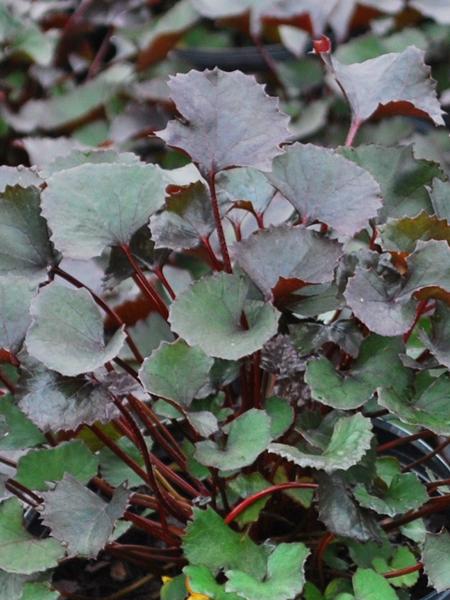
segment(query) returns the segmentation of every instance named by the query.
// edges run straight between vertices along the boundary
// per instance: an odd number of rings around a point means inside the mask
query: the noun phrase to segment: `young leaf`
[[[71,475],[67,473],[64,478],[58,483],[53,491],[43,492],[44,502],[44,507],[42,511],[43,523],[51,529],[52,535],[66,546],[69,554],[90,558],[95,558],[105,545],[113,532],[116,520],[122,516],[127,507],[129,493],[125,487],[120,487],[116,489],[109,503],[104,502],[98,495],[88,489]]]
[[[319,517],[329,531],[340,536],[364,542],[371,540],[379,541],[383,533],[377,522],[374,514],[364,509],[360,508],[351,496],[348,490],[342,475],[334,474],[330,476],[323,473],[319,475],[319,488],[318,492],[319,506]]]
[[[365,170],[344,158],[332,150],[310,144],[294,144],[285,153],[274,160],[272,173],[268,176],[273,185],[290,201],[300,214],[303,220],[310,223],[317,220],[330,226],[335,230],[340,238],[345,239],[352,236],[366,227],[370,218],[375,217],[381,206],[381,194],[379,186],[373,177]]]
[[[438,101],[435,89],[435,83],[430,76],[431,69],[424,62],[425,52],[411,45],[402,52],[385,54],[363,62],[347,65],[340,63],[336,58],[330,58],[330,65],[332,73],[346,97],[351,107],[353,122],[361,123],[370,118],[380,106],[406,104],[408,113],[427,116],[437,125],[444,125],[443,112]],[[365,85],[361,85],[361,81],[365,81]]]
[[[237,71],[228,73],[216,69],[201,72],[191,71],[186,74],[178,74],[170,79],[169,84],[172,98],[181,114],[188,122],[170,121],[165,130],[157,133],[168,145],[181,149],[188,154],[197,165],[203,174],[214,173],[233,166],[251,166],[266,170],[270,170],[272,158],[281,152],[279,145],[288,139],[289,133],[287,127],[288,117],[279,111],[277,99],[268,96],[261,85],[257,84],[254,78]]]
[[[302,592],[304,584],[304,565],[310,552],[303,543],[280,543],[268,557],[267,566],[267,573],[264,581],[260,581],[239,570],[230,570],[226,572],[228,580],[225,586],[226,591],[235,592],[247,600],[271,600],[276,597],[280,600],[291,600]]]
[[[247,536],[235,532],[225,524],[221,517],[210,508],[203,510],[194,507],[193,516],[193,521],[188,524],[183,541],[184,554],[190,565],[205,566],[215,573],[222,569],[239,569],[244,572],[255,577],[261,577],[265,570],[266,560],[263,548],[257,545]]]
[[[65,553],[63,546],[53,538],[39,539],[31,535],[25,528],[23,522],[23,509],[18,499],[11,498],[0,504],[0,568],[9,573],[23,574],[25,575],[43,571],[56,566],[59,560],[63,558]]]
[[[15,479],[32,490],[48,490],[47,483],[61,480],[67,472],[82,482],[87,483],[97,472],[98,460],[81,440],[74,440],[57,446],[58,447],[32,450],[19,459]]]
[[[164,205],[164,186],[161,173],[155,165],[131,164],[104,164],[86,164],[58,172],[48,179],[46,188],[42,195],[42,209],[52,231],[52,240],[65,257],[77,259],[86,259],[98,256],[108,247],[129,244],[133,235],[138,229],[147,224],[151,215]]]
[[[212,598],[216,600],[240,600],[243,598],[235,593],[226,593],[224,586],[217,583],[216,580],[210,571],[206,567],[198,566],[188,566],[183,569],[183,571],[187,579],[187,585],[191,594],[191,599],[198,600],[204,600]]]
[[[310,283],[324,283],[332,281],[334,277],[334,270],[338,260],[342,254],[342,246],[334,241],[321,237],[315,232],[300,227],[284,226],[280,226],[257,232],[248,238],[234,245],[232,251],[237,263],[269,298],[281,278]]]
[[[354,496],[361,506],[373,510],[379,514],[383,514],[392,517],[398,514],[403,514],[410,510],[416,509],[423,505],[428,499],[428,495],[426,489],[414,473],[396,474],[389,485],[382,494],[370,493],[364,485],[358,484],[354,491]]]
[[[278,455],[302,467],[311,467],[317,469],[324,470],[329,473],[342,469],[347,469],[358,463],[370,447],[372,437],[371,422],[358,413],[352,416],[339,418],[334,427],[330,441],[322,454],[306,453],[293,446],[277,443],[271,443],[267,451]]]
[[[355,409],[362,405],[369,400],[377,388],[385,381],[396,389],[401,391],[406,388],[410,380],[410,374],[404,367],[399,357],[399,352],[403,351],[403,344],[399,339],[385,338],[373,335],[366,338],[362,344],[358,358],[352,365],[351,369],[341,372],[337,371],[331,362],[324,357],[312,360],[308,363],[305,375],[305,381],[310,385],[312,397],[322,403],[340,409]]]
[[[208,239],[215,226],[210,197],[206,187],[202,182],[197,182],[168,197],[166,204],[166,210],[153,216],[150,221],[150,227],[156,248],[170,248],[174,250],[188,249],[196,247],[202,239]]]
[[[0,237],[2,241],[0,252],[0,275],[16,275],[26,277],[32,282],[39,282],[45,280],[47,267],[55,261],[46,223],[40,212],[40,199],[39,190],[35,187],[29,187],[25,189],[19,186],[5,188],[4,192],[0,194]]]
[[[36,361],[35,364],[22,364],[23,373],[18,390],[19,408],[27,415],[32,422],[45,432],[53,430],[75,430],[82,424],[90,425],[96,422],[110,422],[117,414],[117,409],[111,401],[111,396],[106,385],[87,379],[83,376],[75,377],[65,377],[54,371],[50,371]]]
[[[11,276],[0,277],[0,348],[7,350],[15,354],[20,350],[28,328],[31,321],[30,312],[30,306],[35,290],[28,279]]]
[[[196,446],[195,457],[197,461],[204,465],[227,471],[244,467],[252,464],[261,453],[268,448],[271,438],[271,419],[264,410],[250,409],[231,423],[226,446],[223,450],[215,443],[209,440],[198,442]]]
[[[213,365],[214,361],[199,348],[191,347],[182,340],[179,339],[172,343],[163,342],[144,362],[139,372],[139,376],[147,392],[154,395],[174,400],[188,407],[199,391],[208,381],[208,375]]]
[[[431,212],[430,198],[424,186],[430,185],[433,180],[437,182],[444,176],[437,163],[425,160],[417,160],[414,155],[412,146],[398,147],[387,147],[376,145],[363,145],[355,148],[340,148],[339,152],[344,156],[369,172],[380,185],[383,198],[383,206],[379,212],[379,218],[383,221],[389,217],[394,218],[415,217],[420,211]]]
[[[187,290],[178,296],[171,306],[169,319],[174,331],[187,341],[189,345],[199,347],[210,356],[232,360],[236,360],[257,350],[277,332],[279,313],[271,304],[247,300],[249,284],[243,277],[222,273],[211,276],[207,276],[196,282]],[[250,328],[243,328],[241,318],[244,310]],[[208,326],[205,330],[205,321]]]
[[[374,558],[373,565],[376,571],[382,574],[395,570],[406,569],[414,566],[417,564],[417,560],[414,554],[406,546],[400,546],[395,551],[391,560],[387,561],[386,559],[378,557]],[[402,576],[390,578],[390,585],[397,587],[412,587],[418,582],[420,575],[419,571],[416,571]]]
[[[378,389],[378,401],[380,405],[386,408],[403,422],[408,424],[427,428],[439,435],[450,435],[450,408],[448,400],[448,388],[450,381],[448,374],[444,373],[439,377],[431,380],[431,384],[424,388],[420,385],[416,391],[410,390],[409,396],[403,392],[396,391],[390,387]]]
[[[32,324],[27,334],[26,342],[29,353],[49,368],[67,376],[73,376],[92,371],[100,367],[117,356],[125,340],[123,329],[119,329],[106,345],[104,341],[102,314],[87,290],[83,289],[72,289],[53,283],[43,288],[34,300],[31,306]]]
[[[353,577],[353,584],[355,595],[355,600],[399,600],[398,595],[385,578],[372,569],[358,569]]]
[[[416,302],[411,296],[417,292],[427,293],[427,297],[438,295],[440,290],[450,291],[450,250],[448,244],[443,241],[417,241],[416,250],[407,258],[408,274],[401,280],[392,282],[388,278],[384,278],[373,270],[357,267],[354,276],[350,279],[344,294],[348,304],[352,309],[355,315],[372,331],[381,335],[390,336],[400,335],[408,330],[412,323],[415,315]]]
[[[450,589],[450,566],[449,562],[450,552],[450,533],[443,531],[436,535],[431,533],[427,534],[423,550],[422,558],[424,565],[424,570],[432,587],[438,592],[442,592]]]

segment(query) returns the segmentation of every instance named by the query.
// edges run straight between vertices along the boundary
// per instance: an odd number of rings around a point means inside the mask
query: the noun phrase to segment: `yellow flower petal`
[[[173,580],[173,578],[168,576],[163,576],[161,577],[163,584],[164,584],[168,583]]]

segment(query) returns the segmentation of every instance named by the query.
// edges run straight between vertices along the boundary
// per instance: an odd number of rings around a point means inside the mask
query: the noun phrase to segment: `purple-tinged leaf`
[[[449,343],[450,335],[450,308],[446,303],[438,301],[436,305],[436,309],[431,318],[431,329],[429,333],[422,330],[419,333],[420,339],[440,364],[450,369],[450,347]]]
[[[450,243],[450,225],[446,219],[439,219],[434,215],[423,211],[415,217],[406,217],[398,219],[389,219],[386,224],[379,229],[383,248],[390,251],[398,252],[411,253],[414,249],[418,240],[444,240]]]
[[[257,232],[245,240],[235,244],[232,249],[232,253],[237,263],[269,298],[281,278],[285,279],[314,284],[331,282],[334,277],[334,269],[343,251],[341,245],[332,240],[321,237],[315,232],[299,227],[280,226]]]
[[[349,238],[367,226],[370,218],[375,217],[381,206],[381,191],[375,179],[365,170],[331,150],[310,144],[295,144],[273,161],[273,170],[268,178],[299,212],[303,220],[310,223],[317,220],[332,227],[341,239]]]
[[[31,321],[30,312],[30,305],[35,292],[34,288],[27,279],[11,276],[0,277],[0,348],[16,354],[20,349]]]
[[[123,486],[117,487],[109,503],[105,502],[96,494],[88,489],[70,474],[66,474],[63,480],[57,483],[53,491],[43,493],[44,505],[42,512],[43,523],[50,528],[54,537],[66,546],[69,554],[88,558],[96,558],[99,552],[103,549],[113,532],[116,522],[123,514],[127,507],[129,494],[128,490]]]
[[[158,135],[169,145],[180,149],[187,153],[198,166],[203,174],[214,173],[233,166],[251,166],[270,171],[272,158],[281,152],[280,145],[289,138],[290,133],[287,127],[289,118],[278,110],[278,100],[267,95],[263,86],[257,83],[255,79],[238,71],[224,72],[218,69],[202,71],[191,71],[186,74],[179,74],[171,78],[169,83],[172,98],[185,121],[172,120]]]
[[[450,185],[448,181],[443,181],[437,178],[435,178],[432,183],[432,188],[429,193],[432,205],[436,215],[440,219],[445,219],[450,223]]]

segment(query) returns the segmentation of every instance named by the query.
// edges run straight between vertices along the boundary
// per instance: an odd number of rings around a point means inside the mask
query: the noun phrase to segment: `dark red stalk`
[[[15,468],[17,467],[17,462],[10,459],[2,456],[0,454],[0,463],[2,463],[10,467]]]
[[[96,303],[116,324],[119,327],[125,326],[126,341],[130,349],[139,363],[143,363],[143,358],[135,343],[127,331],[125,324],[118,314],[103,301],[103,299],[98,296],[87,286],[59,267],[53,267],[52,272],[59,276],[78,288],[84,288],[89,292]]]
[[[8,390],[11,394],[14,394],[16,390],[15,386],[9,379],[1,370],[0,373],[0,380]]]
[[[415,461],[410,463],[402,468],[402,472],[408,471],[426,462],[435,456],[450,444],[450,436],[442,442],[432,451]]]
[[[137,527],[145,531],[152,536],[163,540],[169,545],[177,545],[180,541],[176,538],[181,536],[183,532],[172,526],[167,527],[163,527],[161,523],[144,517],[128,511],[124,512],[124,519],[132,523]]]
[[[416,314],[413,322],[410,328],[403,336],[403,340],[405,344],[409,341],[409,339],[415,328],[422,315],[426,312],[429,306],[428,304],[428,300],[423,300],[419,302],[416,310]]]
[[[448,506],[450,505],[450,495],[433,498],[424,506],[416,511],[410,512],[396,519],[388,519],[382,522],[381,524],[385,531],[390,531],[407,524],[413,521],[427,516],[436,513],[448,510]]]
[[[28,496],[36,505],[42,504],[43,498],[35,493],[31,490],[14,479],[11,478],[6,481],[5,486],[10,491],[19,497],[19,494]]]
[[[232,273],[232,268],[231,261],[222,224],[222,218],[218,201],[215,183],[215,172],[212,170],[208,177],[208,182],[211,198],[212,207],[222,256],[224,269],[227,273]]]
[[[110,26],[104,37],[98,50],[96,55],[90,65],[86,78],[88,80],[96,76],[100,70],[103,62],[106,57],[107,52],[110,44],[111,38],[114,32],[114,27]]]
[[[165,276],[161,267],[156,267],[153,271],[157,277],[168,293],[171,299],[174,300],[176,299],[176,295],[172,287]]]
[[[202,237],[201,242],[205,248],[207,252],[213,268],[213,269],[218,271],[222,270],[222,266],[215,254],[214,251],[211,246],[209,239],[206,237]]]
[[[448,479],[437,480],[427,483],[429,484],[426,484],[429,494],[433,493],[434,491],[440,487],[450,485],[450,478]]]
[[[383,574],[384,577],[388,579],[390,578],[394,578],[410,574],[419,571],[423,569],[423,564],[420,562],[415,565],[408,567],[391,571]]]
[[[386,443],[378,446],[376,450],[380,453],[387,451],[400,446],[411,442],[417,439],[424,439],[429,437],[433,437],[435,434],[429,430],[425,430],[417,433],[406,436],[400,437]]]
[[[347,147],[351,147],[353,144],[356,136],[362,124],[362,121],[358,119],[354,118],[355,119],[352,119],[345,143],[346,148]]]
[[[272,486],[250,496],[243,500],[236,506],[233,509],[227,516],[225,520],[225,524],[229,524],[244,511],[256,502],[261,499],[276,492],[291,489],[317,489],[319,485],[315,483],[297,482],[287,482],[289,483],[280,484]]]

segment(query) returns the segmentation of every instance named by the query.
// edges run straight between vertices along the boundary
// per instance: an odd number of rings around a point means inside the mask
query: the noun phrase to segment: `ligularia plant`
[[[450,439],[450,184],[438,164],[415,158],[410,146],[352,145],[367,120],[389,108],[443,125],[443,116],[422,50],[412,47],[350,65],[333,56],[327,37],[314,44],[331,90],[349,104],[349,132],[345,146],[333,148],[295,142],[287,115],[252,75],[215,69],[175,75],[168,83],[177,114],[156,136],[190,158],[187,167],[171,170],[143,162],[137,155],[109,150],[73,151],[39,170],[0,168],[0,334],[2,395],[0,399],[0,461],[9,468],[0,478],[0,589],[15,589],[16,599],[69,597],[55,576],[59,564],[75,558],[91,560],[110,555],[165,573],[162,599],[271,600],[383,600],[417,598],[429,587],[439,591],[450,589],[450,537],[437,517],[450,508],[449,480],[431,466]],[[145,309],[145,318],[130,323],[121,307],[135,293]],[[429,449],[414,457],[402,450],[418,440]],[[131,527],[144,533],[141,544],[126,542]],[[86,277],[83,267],[95,262],[98,282]],[[200,10],[215,11],[215,3],[195,0]],[[252,11],[256,34],[261,13]],[[281,2],[271,7],[283,15]]]

